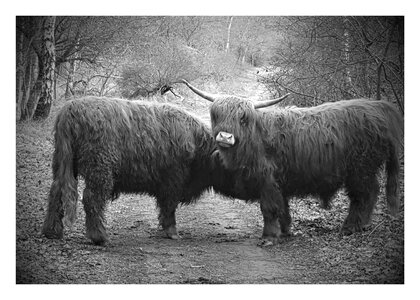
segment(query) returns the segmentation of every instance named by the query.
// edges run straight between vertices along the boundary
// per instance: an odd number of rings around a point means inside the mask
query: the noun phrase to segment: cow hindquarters
[[[59,239],[63,238],[63,224],[70,226],[76,221],[76,210],[78,197],[77,186],[77,170],[76,163],[73,161],[74,157],[72,146],[72,139],[65,135],[65,133],[61,127],[56,128],[55,144],[55,148],[52,165],[53,177],[53,182],[51,186],[49,194],[47,214],[43,224],[42,233],[48,238],[54,238]]]

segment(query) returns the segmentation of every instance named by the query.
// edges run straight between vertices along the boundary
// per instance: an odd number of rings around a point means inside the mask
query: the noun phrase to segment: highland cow
[[[190,204],[214,184],[218,192],[223,184],[230,184],[228,179],[224,178],[217,160],[211,154],[216,147],[209,128],[197,118],[181,109],[168,104],[90,97],[84,99],[67,102],[57,116],[55,126],[55,149],[53,157],[53,182],[50,190],[47,215],[43,227],[43,234],[49,238],[63,238],[63,222],[70,227],[76,218],[76,208],[78,196],[77,186],[78,174],[84,178],[86,187],[83,192],[83,203],[86,216],[86,235],[96,244],[104,244],[107,240],[107,234],[104,225],[104,210],[108,200],[114,200],[122,193],[146,193],[156,197],[160,223],[168,237],[174,239],[179,238],[176,228],[175,213],[178,204]]]
[[[321,207],[328,208],[331,200],[338,189],[344,187],[350,200],[349,212],[341,229],[344,235],[361,231],[369,223],[379,191],[377,175],[383,163],[387,171],[386,194],[390,214],[395,216],[399,208],[399,164],[398,153],[402,144],[403,128],[403,118],[393,105],[387,102],[364,99],[347,100],[324,104],[309,108],[290,107],[267,110],[256,109],[280,102],[282,98],[260,104],[235,96],[212,95],[199,90],[183,80],[190,89],[200,96],[213,102],[210,109],[212,132],[217,144],[218,153],[227,169],[237,172],[236,183],[237,191],[241,190],[241,197],[259,200],[264,221],[263,236],[263,243],[270,244],[278,242],[280,237],[290,235],[291,217],[289,211],[289,199],[294,196],[312,195],[320,199]]]

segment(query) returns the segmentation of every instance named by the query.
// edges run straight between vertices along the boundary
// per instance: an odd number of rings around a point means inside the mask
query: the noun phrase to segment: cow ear
[[[254,104],[254,108],[256,108],[257,109],[266,107],[271,106],[280,102],[290,95],[290,93],[283,95],[282,97],[270,100],[260,101]]]

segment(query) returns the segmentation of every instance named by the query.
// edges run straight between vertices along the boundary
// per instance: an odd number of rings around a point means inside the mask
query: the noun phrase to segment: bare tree
[[[56,80],[64,78],[65,83],[66,97],[73,95],[75,89],[81,84],[86,92],[89,81],[83,77],[87,70],[102,66],[107,70],[94,75],[98,78],[106,74],[102,82],[103,86],[98,89],[98,94],[104,93],[111,77],[115,75],[107,73],[110,69],[108,63],[103,60],[104,55],[121,42],[123,44],[131,40],[126,35],[120,34],[125,38],[122,41],[117,33],[127,30],[133,19],[128,17],[75,17],[59,16],[35,17],[30,16],[26,17],[17,17],[16,44],[16,115],[18,119],[47,118],[56,93]],[[115,67],[111,69],[115,71]]]
[[[54,35],[54,31],[55,17],[17,17],[17,65],[17,94],[17,119],[31,119],[34,115],[39,102],[41,98],[41,106],[37,113],[37,117],[44,117],[48,115],[53,98],[52,88],[54,79],[55,58]]]
[[[287,90],[293,92],[300,97],[292,98],[297,105],[311,105],[323,102],[356,97],[367,97],[379,99],[386,98],[396,103],[403,112],[404,108],[403,102],[404,84],[404,17],[345,17],[287,17],[278,19],[277,28],[283,32],[280,42],[268,73],[262,80],[273,92],[282,93]]]
[[[44,119],[48,117],[53,101],[53,87],[55,79],[55,46],[54,30],[55,28],[55,16],[50,17],[44,17],[42,21],[42,37],[40,49],[40,74],[37,82],[35,85],[36,87],[40,86],[40,94],[34,115],[34,118],[40,118]]]
[[[61,17],[59,26],[56,27],[58,56],[57,61],[58,66],[65,66],[59,69],[64,73],[65,81],[65,97],[68,98],[81,92],[85,93],[92,89],[88,86],[92,81],[88,79],[93,76],[97,78],[102,78],[109,70],[109,66],[103,66],[104,70],[99,72],[99,66],[113,64],[105,60],[107,53],[111,51],[121,43],[130,43],[129,35],[124,34],[130,29],[130,25],[134,19],[126,17]],[[86,71],[90,69],[96,69],[96,74]],[[104,91],[106,87],[97,90],[99,93]],[[120,56],[120,54],[115,55],[116,61]],[[116,74],[107,74],[111,77]],[[109,81],[106,80],[105,85]]]
[[[228,52],[229,52],[230,46],[230,41],[231,29],[233,20],[233,16],[232,15],[229,19],[229,22],[227,31],[227,35],[225,51]]]

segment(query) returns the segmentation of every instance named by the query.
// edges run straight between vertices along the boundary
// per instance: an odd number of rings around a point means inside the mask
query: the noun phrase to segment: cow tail
[[[389,151],[387,161],[386,159],[385,167],[387,175],[386,190],[386,195],[388,207],[390,214],[395,217],[398,213],[400,204],[399,191],[399,175],[400,171],[399,150],[403,149],[404,123],[402,115],[397,111],[395,107],[389,104],[385,111],[385,115],[388,122]]]
[[[62,192],[61,193],[64,212],[64,216],[63,220],[64,224],[71,227],[75,221],[77,216],[77,210],[76,212],[78,198],[77,183],[77,170],[74,147],[75,141],[75,135],[72,131],[74,124],[69,123],[72,121],[67,118],[65,121],[64,130],[59,136],[59,140],[56,146],[61,151],[57,154],[58,164],[57,173]]]
[[[72,120],[67,117],[57,119],[55,134],[55,150],[53,158],[53,183],[50,194],[50,201],[56,202],[56,206],[62,208],[63,222],[66,226],[71,227],[75,221],[77,216],[77,210],[76,212],[78,198],[77,183],[77,168],[74,149],[75,143],[75,134],[73,131],[74,124],[70,124]]]
[[[386,192],[387,202],[390,214],[395,217],[397,215],[399,208],[399,164],[398,153],[394,145],[391,148],[390,154],[386,163],[387,180],[386,185]]]

